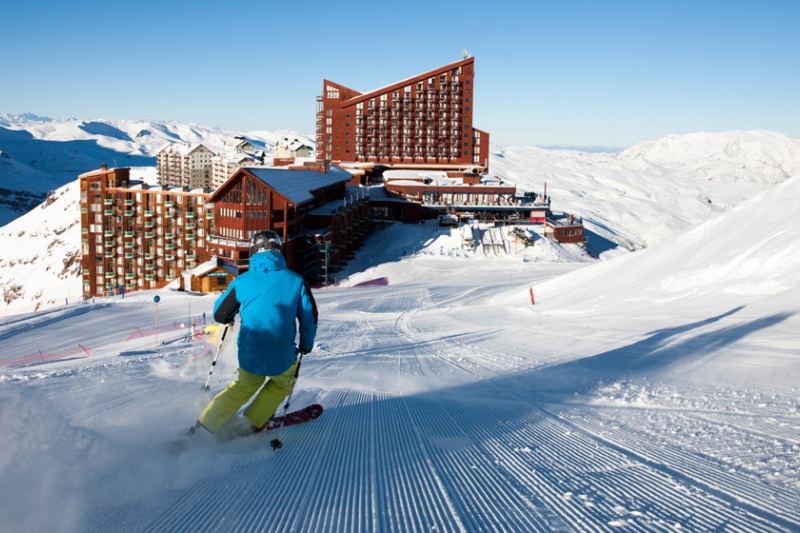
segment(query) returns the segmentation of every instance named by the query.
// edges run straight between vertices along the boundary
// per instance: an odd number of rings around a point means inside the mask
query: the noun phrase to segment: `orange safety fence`
[[[159,326],[157,330],[153,327],[135,327],[127,337],[126,341],[138,338],[150,336],[161,333],[178,331],[192,326],[197,327],[186,340],[201,340],[208,335],[208,341],[214,343],[219,335],[217,330],[218,326],[204,326],[206,322],[205,317],[199,316],[190,322],[173,322]],[[76,348],[58,353],[51,353],[40,350],[21,356],[0,360],[0,368],[13,368],[31,366],[50,362],[86,358],[92,356],[92,349],[83,344],[79,343]]]
[[[84,358],[91,356],[92,350],[80,343],[76,348],[68,351],[56,354],[45,352],[41,350],[27,355],[4,360],[0,361],[0,368],[10,368],[28,366],[61,360]]]

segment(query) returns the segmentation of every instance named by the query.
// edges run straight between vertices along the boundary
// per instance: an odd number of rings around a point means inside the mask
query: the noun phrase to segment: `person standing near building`
[[[218,322],[229,325],[240,313],[240,329],[237,339],[239,369],[235,379],[211,400],[190,432],[202,427],[223,439],[261,431],[290,391],[298,363],[296,355],[309,353],[314,345],[318,321],[318,311],[312,292],[302,277],[288,268],[282,253],[282,240],[275,231],[260,231],[251,238],[249,270],[235,279],[215,303],[213,317]],[[261,389],[240,418],[235,415],[241,407]],[[296,345],[298,330],[299,340]]]

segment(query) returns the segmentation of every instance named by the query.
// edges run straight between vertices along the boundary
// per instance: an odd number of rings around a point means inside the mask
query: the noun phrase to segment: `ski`
[[[323,413],[324,409],[321,404],[312,404],[302,409],[291,412],[283,416],[273,417],[269,420],[263,431],[268,431],[279,428],[283,423],[283,426],[290,426],[302,423],[318,418]]]
[[[261,430],[252,432],[252,435],[258,435],[279,428],[301,424],[319,418],[324,411],[323,405],[318,404],[313,404],[289,413],[283,416],[271,417],[266,426]],[[166,451],[174,453],[181,453],[187,450],[191,447],[191,435],[188,434],[182,438],[171,442],[165,443],[164,448]],[[241,435],[245,437],[251,435]]]

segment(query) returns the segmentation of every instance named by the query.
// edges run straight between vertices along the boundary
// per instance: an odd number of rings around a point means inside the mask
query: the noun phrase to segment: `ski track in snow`
[[[593,396],[551,394],[526,385],[529,376],[558,362],[541,356],[490,317],[478,324],[466,308],[508,288],[504,277],[479,289],[456,276],[434,283],[318,291],[321,321],[316,350],[305,360],[293,407],[319,402],[326,407],[321,419],[284,429],[284,448],[275,453],[264,436],[193,448],[180,457],[165,456],[151,440],[189,424],[206,399],[197,391],[211,355],[197,356],[198,345],[179,344],[154,349],[150,341],[125,358],[109,354],[77,363],[55,363],[31,370],[9,370],[0,382],[0,395],[16,393],[39,399],[71,428],[83,428],[121,447],[120,454],[132,453],[132,473],[117,473],[133,487],[118,498],[112,474],[87,469],[85,484],[113,489],[86,505],[90,508],[65,530],[108,531],[604,531],[619,529],[662,531],[791,531],[800,528],[798,458],[800,450],[800,418],[792,399],[774,398],[782,408],[766,417],[757,412],[758,397],[749,404],[733,392],[722,391],[712,400],[687,388],[676,401],[668,388],[650,387],[651,403],[637,404],[601,390]],[[99,324],[113,316],[119,319],[94,337],[94,344],[115,346],[132,326],[149,320],[147,303],[121,306],[88,306],[79,312],[67,310],[0,323],[4,346],[26,347],[34,336],[54,335],[65,344],[76,342],[69,332],[74,323]],[[186,315],[186,303],[163,307],[164,320],[177,320]],[[215,372],[214,386],[221,389],[233,371],[229,360]],[[595,351],[621,333],[597,327]],[[207,309],[212,299],[193,300],[194,311]],[[161,469],[151,482],[136,477]],[[636,394],[634,383],[616,392]],[[740,409],[726,409],[735,400]]]

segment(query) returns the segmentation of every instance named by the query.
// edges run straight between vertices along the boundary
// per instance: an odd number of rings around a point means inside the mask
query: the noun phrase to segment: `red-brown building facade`
[[[372,162],[398,168],[471,168],[481,171],[488,170],[489,148],[489,134],[473,127],[474,79],[474,58],[470,57],[365,94],[327,80],[323,81],[323,94],[317,98],[317,156],[320,161],[349,162]]]
[[[278,232],[284,241],[283,253],[289,267],[301,274],[314,285],[327,283],[330,279],[329,274],[341,266],[342,260],[353,254],[370,230],[368,197],[363,189],[347,185],[353,175],[342,169],[333,166],[316,169],[291,168],[240,168],[226,182],[210,195],[209,202],[213,204],[214,223],[208,243],[210,253],[221,258],[241,271],[249,265],[249,240],[256,231],[270,230]]]
[[[193,268],[208,258],[207,239],[213,215],[206,207],[207,194],[199,190],[188,190],[184,188],[168,189],[148,186],[141,182],[130,179],[130,168],[103,168],[80,176],[83,292],[85,298],[162,287],[184,270]]]

